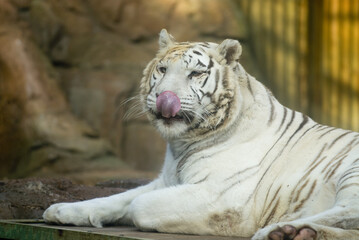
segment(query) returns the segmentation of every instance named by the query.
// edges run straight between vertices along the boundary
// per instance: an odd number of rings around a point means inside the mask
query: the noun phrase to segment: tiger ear
[[[229,65],[235,61],[238,61],[240,56],[242,52],[242,48],[240,44],[237,40],[227,39],[226,38],[217,48],[218,52],[226,59],[228,65]]]
[[[162,29],[159,35],[159,44],[160,50],[166,48],[167,48],[172,45],[174,44],[175,40],[173,36],[168,33],[166,29]]]

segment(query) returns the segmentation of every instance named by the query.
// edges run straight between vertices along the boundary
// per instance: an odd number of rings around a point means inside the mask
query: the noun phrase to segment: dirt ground
[[[73,183],[72,181],[64,178],[26,178],[28,179],[6,180],[0,181],[0,219],[28,219],[41,218],[45,209],[52,204],[59,202],[71,202],[112,195],[118,193],[120,193],[128,189],[143,185],[151,180],[147,179],[110,180],[108,181],[99,183],[94,186],[82,185]]]

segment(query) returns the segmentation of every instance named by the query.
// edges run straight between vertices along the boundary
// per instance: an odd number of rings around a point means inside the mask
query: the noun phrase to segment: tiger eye
[[[190,78],[194,77],[198,77],[202,75],[203,73],[204,72],[192,71],[189,76]]]
[[[166,73],[167,68],[165,67],[159,67],[158,69],[160,72],[164,74],[165,73]]]

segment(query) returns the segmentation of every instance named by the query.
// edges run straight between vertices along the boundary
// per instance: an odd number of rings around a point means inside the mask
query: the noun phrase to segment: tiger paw
[[[86,203],[82,203],[79,202],[75,203],[61,203],[55,204],[51,206],[44,212],[43,217],[46,223],[50,223],[63,224],[67,224],[81,226],[87,226],[102,227],[101,219],[99,218],[98,214],[94,215],[95,206],[90,206],[93,204]]]
[[[301,240],[314,240],[316,237],[316,232],[312,229],[308,227],[304,227],[300,229],[296,229],[294,226],[290,225],[284,225],[284,226],[270,232],[268,236],[270,240],[282,240],[286,239]]]

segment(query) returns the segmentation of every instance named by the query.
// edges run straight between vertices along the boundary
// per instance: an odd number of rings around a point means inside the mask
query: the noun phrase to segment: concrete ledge
[[[0,239],[15,240],[68,240],[74,240],[78,239],[85,240],[129,240],[133,239],[144,240],[202,240],[249,240],[249,238],[230,237],[208,236],[185,235],[177,234],[170,234],[151,232],[142,232],[134,227],[120,226],[99,228],[83,227],[67,226],[49,225],[44,223],[43,220],[37,220],[34,219],[30,220],[0,220]]]

